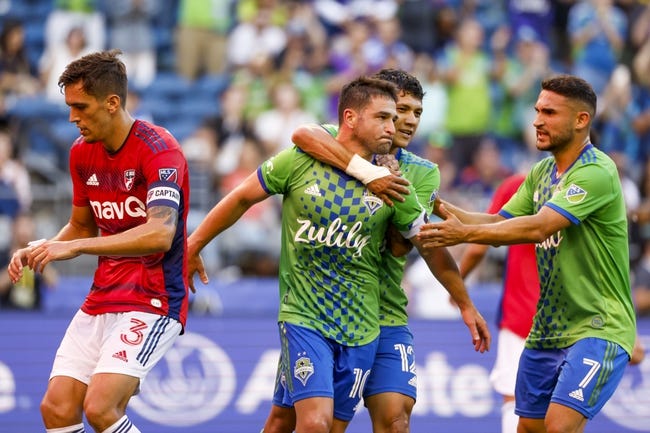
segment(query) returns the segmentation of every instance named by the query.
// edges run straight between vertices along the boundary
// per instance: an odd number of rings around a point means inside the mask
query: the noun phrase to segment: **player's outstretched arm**
[[[496,246],[526,243],[541,243],[556,232],[571,225],[571,221],[546,205],[536,215],[523,216],[507,219],[497,215],[492,216],[496,218],[502,218],[499,222],[484,224],[464,224],[454,215],[446,210],[444,204],[439,209],[444,219],[442,222],[430,223],[423,225],[417,237],[425,248],[432,248],[455,245],[461,243],[475,243],[492,245]]]
[[[320,161],[333,166],[360,180],[372,192],[389,205],[393,206],[393,200],[404,201],[403,195],[409,194],[408,186],[409,181],[393,173],[385,167],[379,167],[352,152],[340,143],[320,125],[303,125],[295,130],[292,135],[292,142],[306,153]]]
[[[219,234],[234,224],[253,205],[269,197],[258,179],[257,172],[253,172],[242,183],[229,193],[213,207],[204,219],[188,238],[188,273],[190,289],[194,291],[193,275],[198,272],[199,277],[205,285],[208,281],[208,277],[205,271],[200,255],[200,251],[213,239]]]

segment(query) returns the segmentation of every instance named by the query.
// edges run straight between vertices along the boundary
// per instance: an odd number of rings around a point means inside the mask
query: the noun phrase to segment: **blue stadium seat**
[[[192,84],[186,79],[173,72],[159,72],[153,81],[143,92],[143,99],[150,97],[168,98],[172,100],[181,98],[188,94],[191,90]]]
[[[209,75],[204,75],[198,78],[192,85],[192,89],[195,94],[202,95],[209,95],[217,99],[229,86],[232,78],[230,74],[225,74]]]

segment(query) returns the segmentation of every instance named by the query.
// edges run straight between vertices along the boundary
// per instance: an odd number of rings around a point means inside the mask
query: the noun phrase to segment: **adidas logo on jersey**
[[[125,350],[122,350],[113,354],[113,358],[116,358],[128,363],[128,361],[127,354]]]
[[[584,398],[583,393],[581,388],[578,389],[569,393],[569,396],[576,399],[580,401],[584,401]]]
[[[320,190],[318,186],[318,184],[314,184],[304,190],[304,194],[305,192],[306,194],[319,197],[322,196]]]
[[[88,179],[86,183],[86,185],[95,186],[99,186],[99,183],[97,177],[95,173],[93,173]]]

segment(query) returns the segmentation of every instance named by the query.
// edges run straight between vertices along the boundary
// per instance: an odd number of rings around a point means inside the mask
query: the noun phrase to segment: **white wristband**
[[[375,165],[356,154],[355,153],[344,171],[349,175],[354,177],[359,180],[365,185],[377,179],[391,175],[390,170],[386,167],[380,167]]]
[[[40,239],[28,242],[27,246],[28,245],[30,247],[37,247],[44,243],[48,239],[42,238],[44,239]]]

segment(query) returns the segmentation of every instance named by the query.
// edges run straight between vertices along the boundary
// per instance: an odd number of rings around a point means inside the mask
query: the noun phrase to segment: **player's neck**
[[[108,152],[113,153],[117,152],[124,144],[128,136],[135,121],[128,113],[125,112],[115,121],[111,136],[103,141],[104,146]]]
[[[579,157],[583,151],[586,146],[590,143],[589,136],[588,136],[583,140],[581,140],[579,145],[575,145],[575,144],[568,146],[562,151],[555,153],[554,155],[556,166],[556,176],[559,177],[563,175],[566,170],[568,170]]]

